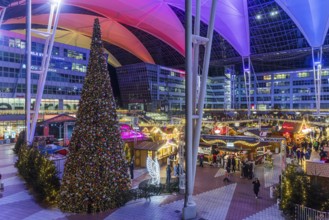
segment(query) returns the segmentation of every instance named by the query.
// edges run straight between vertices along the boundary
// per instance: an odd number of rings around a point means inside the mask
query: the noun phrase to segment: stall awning
[[[134,147],[135,150],[142,150],[155,151],[159,150],[162,146],[166,144],[166,142],[165,141],[159,142],[143,141],[144,142],[140,142],[137,146]]]
[[[76,118],[67,114],[60,114],[58,115],[53,117],[53,115],[51,118],[44,120],[46,121],[41,122],[41,124],[42,124],[59,123],[71,121],[76,121]]]

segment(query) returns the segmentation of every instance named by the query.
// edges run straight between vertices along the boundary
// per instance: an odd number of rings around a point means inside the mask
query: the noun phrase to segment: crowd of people
[[[300,143],[292,141],[293,142],[288,143],[286,151],[287,155],[287,157],[291,158],[296,159],[298,164],[299,164],[304,160],[309,160],[311,157],[312,150],[314,150],[318,155],[321,161],[329,162],[328,153],[327,148],[328,150],[329,142],[326,138],[322,140],[316,139],[312,141],[307,138],[303,138],[305,139]]]
[[[225,174],[226,178],[224,178],[224,181],[230,181],[231,174],[237,172],[235,171],[239,171],[241,172],[240,177],[243,178],[252,179],[254,176],[254,164],[252,161],[248,161],[246,157],[235,153],[219,152],[213,149],[213,153],[211,157],[208,157],[208,161],[209,166],[213,167],[217,167],[225,169]],[[199,165],[200,167],[204,167],[204,163],[205,157],[203,154],[199,154],[198,157]]]

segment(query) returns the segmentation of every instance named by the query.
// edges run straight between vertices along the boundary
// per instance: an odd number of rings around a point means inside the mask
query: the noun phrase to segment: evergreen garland
[[[283,176],[282,187],[282,196],[280,206],[284,213],[288,215],[293,216],[295,211],[295,205],[297,204],[306,206],[307,204],[310,185],[310,179],[300,167],[295,165],[289,165],[285,171]]]
[[[19,174],[23,177],[30,189],[32,189],[37,200],[47,205],[53,205],[57,203],[58,194],[59,192],[60,184],[56,169],[54,163],[48,159],[45,155],[43,155],[36,149],[32,147],[27,147],[24,143],[20,148],[18,155],[18,159],[15,165],[17,167]]]
[[[14,149],[14,153],[17,154],[18,154],[21,148],[25,142],[25,131],[22,131],[20,132],[15,144]]]

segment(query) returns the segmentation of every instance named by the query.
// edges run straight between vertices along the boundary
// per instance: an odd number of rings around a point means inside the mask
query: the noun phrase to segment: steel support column
[[[185,1],[186,26],[185,29],[186,42],[185,46],[186,64],[186,126],[185,134],[186,144],[186,189],[183,213],[183,219],[191,219],[196,217],[196,205],[192,197],[194,188],[196,168],[198,148],[199,146],[203,114],[204,104],[204,100],[206,93],[209,64],[211,52],[213,33],[215,18],[217,0],[212,0],[211,10],[207,34],[207,37],[200,36],[200,20],[201,4],[200,0],[196,0],[195,9],[196,9],[194,25],[194,32],[192,36],[192,1]],[[205,51],[203,59],[202,72],[199,95],[197,91],[198,84],[199,50],[200,45],[205,45]]]
[[[231,101],[232,99],[231,103],[232,101],[231,106],[231,108],[234,110],[237,108],[235,102],[236,97],[235,96],[235,85],[236,77],[235,73],[231,75]]]
[[[243,68],[244,76],[245,87],[246,99],[247,104],[248,118],[250,117],[251,111],[251,102],[250,98],[251,84],[251,64],[250,57],[242,57]]]
[[[25,140],[28,145],[32,144],[32,140],[30,139],[31,123],[31,42],[31,25],[32,9],[31,11],[32,5],[32,0],[27,0],[26,3],[26,15],[27,13],[26,22],[26,79],[25,83],[26,88],[25,101],[25,114],[26,127]]]
[[[186,72],[185,89],[186,111],[185,135],[186,159],[186,181],[184,205],[182,216],[183,219],[190,219],[196,217],[196,207],[195,203],[192,198],[192,194],[193,190],[192,185],[192,177],[193,173],[192,166],[192,131],[193,125],[192,114],[193,102],[192,98],[193,92],[193,79],[192,56],[192,1],[187,0],[185,3],[185,66]]]
[[[49,65],[51,58],[52,50],[54,42],[58,23],[61,4],[60,5],[60,0],[55,1],[51,1],[51,8],[48,22],[48,26],[47,31],[43,31],[33,30],[29,33],[33,32],[38,35],[45,38],[45,43],[43,55],[42,64],[39,71],[31,71],[32,73],[39,74],[38,86],[37,89],[36,100],[32,116],[32,121],[29,136],[29,142],[31,143],[34,137],[36,125],[38,119],[42,97],[46,80]],[[28,56],[29,58],[31,55],[31,50]]]
[[[208,27],[207,33],[207,37],[201,44],[205,45],[205,51],[203,59],[202,74],[200,81],[200,92],[199,97],[194,97],[192,98],[196,100],[198,98],[198,108],[193,109],[195,117],[195,122],[193,132],[193,166],[193,188],[194,184],[196,169],[197,157],[199,144],[200,142],[201,128],[203,116],[204,104],[206,95],[207,87],[208,72],[212,46],[213,34],[215,19],[216,9],[218,0],[212,0],[211,12]],[[196,59],[192,66],[198,65],[198,61]],[[194,47],[199,47],[200,43],[194,43]],[[195,76],[192,80],[198,80]],[[198,75],[194,72],[194,76]],[[200,20],[194,22],[200,22]]]
[[[320,114],[321,102],[321,76],[322,70],[321,72],[322,66],[322,47],[318,47],[320,48],[312,48],[312,53],[313,67],[314,83],[315,89],[316,107],[316,111],[318,115]]]

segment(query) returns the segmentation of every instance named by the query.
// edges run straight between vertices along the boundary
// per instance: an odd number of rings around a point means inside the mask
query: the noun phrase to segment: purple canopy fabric
[[[241,56],[250,56],[250,41],[248,13],[247,0],[219,0],[217,5],[215,23],[214,29],[232,45]],[[201,18],[203,22],[207,24],[209,23],[209,19],[212,1],[210,0],[201,0]],[[185,0],[165,0],[165,2],[169,4],[182,10],[185,10]],[[191,10],[195,11],[195,1],[193,1],[193,9]]]
[[[275,0],[290,17],[295,23],[301,31],[311,47],[319,47],[323,45],[326,35],[328,31],[329,23],[329,1],[327,0]]]

